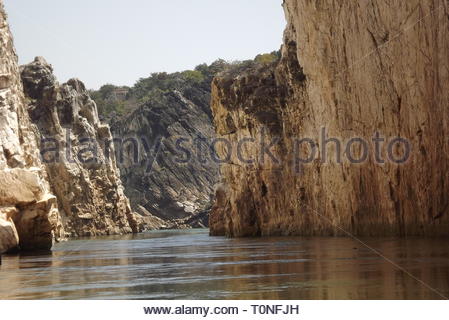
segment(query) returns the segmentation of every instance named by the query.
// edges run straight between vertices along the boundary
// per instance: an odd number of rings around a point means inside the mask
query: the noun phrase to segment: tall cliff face
[[[117,167],[111,133],[108,125],[103,124],[99,121],[96,104],[91,99],[82,82],[73,78],[61,86],[54,77],[52,67],[42,58],[36,58],[35,61],[20,68],[25,93],[28,103],[28,109],[32,122],[38,127],[41,155],[47,171],[52,190],[57,197],[60,212],[67,236],[94,236],[137,232],[141,230],[140,220],[130,209],[129,201],[124,194]]]
[[[288,24],[284,37],[281,61],[269,66],[225,73],[214,79],[212,105],[218,135],[228,139],[235,145],[243,139],[279,139],[270,150],[278,161],[262,161],[260,156],[250,165],[240,160],[267,153],[260,143],[246,143],[239,160],[234,152],[230,161],[222,166],[223,184],[218,192],[210,223],[211,234],[234,236],[275,235],[330,235],[351,233],[361,235],[447,235],[449,231],[449,161],[448,157],[449,67],[449,11],[447,1],[432,0],[387,2],[383,1],[324,1],[285,0],[284,5]],[[367,140],[371,151],[376,131],[386,140],[381,147],[381,161],[370,153],[366,161],[357,164],[347,160],[337,161],[337,143],[320,139],[324,127],[327,138],[336,137],[345,144],[353,138]],[[390,152],[392,159],[402,159],[407,150],[396,145],[387,150],[388,139],[396,137],[406,138],[412,148],[405,164],[384,160]],[[311,138],[315,143],[315,157],[310,159],[312,144],[300,143],[294,138]],[[365,158],[360,145],[352,149],[352,159]],[[218,153],[225,158],[227,153],[223,147]]]
[[[46,172],[40,161],[37,146],[37,138],[29,118],[24,100],[23,91],[17,61],[17,57],[13,45],[2,2],[0,2],[0,253],[19,247],[23,249],[50,249],[54,238],[59,238],[63,236],[63,229],[59,215],[55,196],[50,193]]]

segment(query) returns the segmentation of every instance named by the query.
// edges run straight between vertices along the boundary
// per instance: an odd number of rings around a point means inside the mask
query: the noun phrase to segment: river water
[[[355,240],[346,238],[274,238],[244,239],[210,238],[207,230],[186,231],[160,231],[131,236],[76,240],[54,245],[52,252],[29,255],[25,254],[4,256],[0,270],[0,298],[5,299],[440,299],[449,296],[449,243],[447,239],[364,239],[365,244],[378,251],[378,254]]]

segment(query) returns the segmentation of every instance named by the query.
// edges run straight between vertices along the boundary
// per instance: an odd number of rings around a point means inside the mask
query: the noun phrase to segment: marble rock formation
[[[47,174],[40,160],[37,144],[37,136],[27,112],[17,60],[3,5],[0,0],[0,253],[20,248],[26,250],[50,249],[55,239],[59,239],[64,236],[63,227],[59,214],[55,196],[51,194]]]
[[[439,0],[381,1],[285,0],[283,5],[288,24],[285,32],[281,60],[270,65],[223,73],[213,81],[212,106],[218,136],[228,139],[235,145],[243,139],[278,139],[270,151],[275,159],[261,161],[263,154],[268,156],[261,143],[245,143],[242,153],[245,159],[253,159],[253,163],[243,163],[233,152],[231,160],[220,168],[223,178],[210,220],[211,234],[235,236],[286,235],[449,235],[449,229],[449,58],[449,2]],[[350,149],[352,159],[364,161],[352,161],[343,147],[353,138],[366,140],[369,151],[367,159],[362,142],[356,143]],[[380,147],[380,159],[376,159],[372,144],[377,132],[385,140]],[[327,137],[337,137],[342,144],[340,153],[336,142],[320,139],[324,127]],[[395,138],[406,139],[411,150],[407,156],[407,143],[388,144]],[[314,143],[300,143],[295,138],[310,138]],[[223,147],[218,153],[223,157],[227,152]]]
[[[46,168],[52,190],[56,196],[61,217],[68,236],[92,236],[128,233],[141,231],[143,227],[141,217],[132,212],[127,198],[124,194],[116,163],[113,143],[109,126],[99,121],[96,105],[89,95],[83,83],[75,78],[64,84],[59,84],[54,75],[52,67],[42,57],[38,57],[31,63],[21,67],[21,74],[31,120],[36,125],[40,143],[41,156]]]

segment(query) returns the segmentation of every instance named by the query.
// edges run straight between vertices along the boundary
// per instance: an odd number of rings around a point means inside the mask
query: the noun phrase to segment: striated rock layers
[[[57,206],[57,202],[55,196],[51,194],[45,170],[41,163],[37,147],[37,138],[26,109],[17,61],[17,59],[2,3],[0,1],[0,253],[17,248],[28,249],[50,249],[54,239],[63,237],[63,229]]]
[[[57,197],[61,217],[68,236],[92,236],[140,232],[140,220],[130,209],[129,200],[125,197],[117,168],[111,133],[108,125],[103,124],[99,121],[96,104],[89,96],[83,83],[73,78],[61,86],[54,77],[52,67],[42,58],[36,58],[34,62],[20,68],[25,94],[28,100],[29,113],[38,130],[42,160],[45,164],[52,189]]]
[[[176,90],[159,91],[153,92],[151,99],[129,115],[114,123],[112,127],[113,134],[116,139],[116,146],[120,171],[126,194],[130,199],[133,208],[144,215],[149,213],[165,220],[171,220],[172,227],[181,227],[186,226],[203,227],[208,225],[208,214],[213,196],[213,188],[218,179],[218,164],[211,160],[208,144],[214,135],[211,111],[209,105],[210,93],[208,89],[182,82]]]
[[[221,167],[224,182],[217,192],[217,199],[210,220],[211,234],[233,236],[290,235],[448,235],[449,231],[449,58],[449,15],[448,2],[443,0],[379,1],[285,0],[284,7],[288,24],[284,37],[281,60],[273,64],[237,72],[227,72],[213,80],[212,105],[218,135],[236,144],[244,138],[256,141],[278,139],[269,150],[277,161],[273,160],[261,143],[245,143],[239,160],[234,151],[230,160]],[[377,157],[370,152],[366,160],[360,139],[367,140],[371,151],[376,132],[385,140]],[[334,140],[319,139],[324,127],[327,138],[334,137],[345,143],[357,138],[348,152]],[[407,143],[387,146],[387,142],[396,137],[407,140],[411,149],[407,158]],[[295,137],[312,139],[314,143],[298,143]],[[227,151],[224,147],[217,150],[225,158]],[[252,162],[242,163],[241,158],[247,159],[254,158]],[[262,161],[261,154],[270,160]],[[345,152],[347,157],[339,158]]]

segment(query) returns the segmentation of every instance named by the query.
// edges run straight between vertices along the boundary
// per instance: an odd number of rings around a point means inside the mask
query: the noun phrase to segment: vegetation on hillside
[[[209,65],[205,63],[196,66],[194,70],[188,70],[180,72],[170,73],[163,72],[153,73],[148,78],[140,78],[133,87],[115,86],[111,84],[107,84],[103,86],[98,90],[91,90],[90,94],[92,98],[97,104],[100,117],[107,120],[112,117],[119,116],[133,111],[136,107],[154,99],[161,95],[170,91],[178,91],[183,92],[193,87],[197,90],[202,90],[209,93],[211,89],[211,83],[215,75],[230,68],[243,67],[255,64],[268,64],[280,59],[280,51],[273,52],[256,56],[254,60],[228,62],[222,59],[217,60]]]
[[[99,114],[103,116],[109,115],[114,112],[120,115],[124,114],[126,105],[126,98],[125,100],[118,98],[114,91],[117,89],[130,89],[126,87],[118,87],[111,84],[107,84],[102,86],[98,91],[92,90],[91,89],[90,94],[91,98],[96,102]]]

